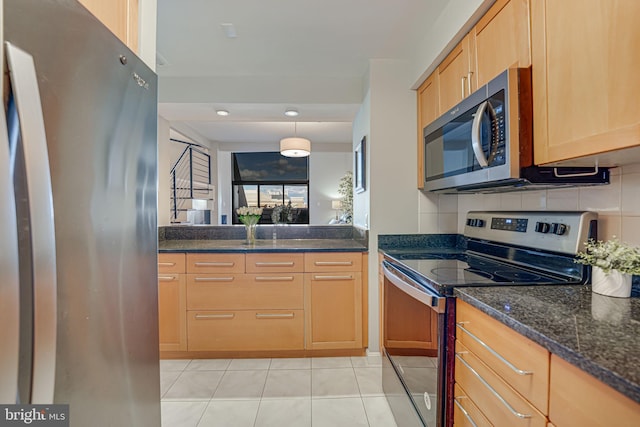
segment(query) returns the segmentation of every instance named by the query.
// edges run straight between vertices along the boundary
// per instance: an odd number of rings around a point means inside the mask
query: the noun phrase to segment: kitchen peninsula
[[[255,244],[250,245],[245,242],[244,226],[172,226],[159,228],[158,284],[159,290],[160,346],[162,358],[262,357],[343,356],[362,355],[367,345],[367,290],[363,283],[367,283],[367,231],[352,226],[258,226]]]

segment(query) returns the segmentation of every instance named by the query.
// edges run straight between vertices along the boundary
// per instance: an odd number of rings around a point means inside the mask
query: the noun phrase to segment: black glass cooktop
[[[391,264],[400,265],[402,271],[407,272],[406,267],[421,276],[423,283],[440,288],[447,288],[459,286],[485,286],[508,285],[529,285],[564,284],[573,282],[571,278],[562,275],[545,272],[531,268],[522,267],[504,262],[496,261],[482,256],[472,255],[466,252],[438,253],[407,253],[392,255],[400,263],[391,261]]]

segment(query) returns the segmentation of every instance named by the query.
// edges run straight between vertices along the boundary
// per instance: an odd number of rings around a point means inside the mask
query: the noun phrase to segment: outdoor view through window
[[[237,224],[239,221],[235,212],[238,207],[245,206],[259,206],[264,208],[260,223],[267,224],[276,222],[305,224],[309,224],[308,204],[309,190],[308,167],[308,157],[296,158],[284,157],[278,152],[250,152],[232,154],[233,170],[233,223]]]

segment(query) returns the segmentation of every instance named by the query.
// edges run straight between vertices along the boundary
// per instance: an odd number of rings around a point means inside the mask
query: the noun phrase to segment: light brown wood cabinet
[[[534,105],[534,152],[536,164],[578,164],[570,160],[584,156],[593,156],[610,151],[640,146],[640,80],[637,72],[640,67],[640,51],[637,44],[640,39],[640,2],[633,0],[612,1],[608,0],[531,0],[533,101]],[[637,162],[637,156],[628,158],[627,162]],[[592,157],[587,159],[593,164],[596,160]]]
[[[305,297],[306,349],[346,349],[362,348],[363,344],[362,285],[362,253],[345,253],[332,252],[328,253],[305,253]]]
[[[546,427],[547,422],[549,386],[549,354],[547,350],[461,300],[457,300],[456,313],[456,348],[455,381],[465,395],[479,410],[488,421],[495,425],[526,426],[535,426]],[[464,413],[459,411],[457,417],[461,418]]]
[[[423,83],[418,90],[418,142],[417,166],[418,168],[417,185],[419,189],[424,188],[424,139],[423,132],[424,128],[438,117],[439,113],[439,90],[438,86],[437,73],[432,73]]]
[[[106,26],[124,43],[135,53],[139,53],[138,40],[138,20],[139,0],[79,0],[84,6]]]
[[[303,254],[252,254],[206,253],[202,254],[187,254],[187,323],[189,351],[304,350],[303,271]],[[245,271],[256,271],[259,273],[245,273]]]
[[[161,351],[187,351],[186,310],[185,255],[180,253],[176,254],[158,254],[158,296],[159,318],[159,342]]]
[[[551,355],[549,419],[556,427],[570,427],[574,426],[589,427],[606,427],[611,426],[630,427],[640,425],[640,405],[576,367],[565,361],[555,355]]]
[[[474,27],[471,32],[475,69],[472,77],[472,86],[476,88],[483,86],[506,69],[514,67],[527,67],[531,65],[530,44],[530,7],[529,0],[498,0],[483,16]]]
[[[191,352],[274,352],[299,351],[302,356],[308,350],[362,350],[367,343],[363,336],[368,332],[362,320],[366,317],[366,294],[363,290],[363,278],[366,274],[366,254],[349,252],[331,252],[325,253],[166,253],[159,256],[159,265],[166,281],[160,280],[161,326],[161,350],[168,352],[184,352],[184,357]]]
[[[473,79],[474,64],[472,63],[471,46],[472,41],[471,37],[468,33],[463,40],[453,49],[437,68],[439,101],[439,113],[443,114],[453,107],[475,90],[475,88],[472,83]]]
[[[457,300],[456,323],[461,324],[466,331],[457,326],[455,377],[454,414],[454,425],[467,425],[469,416],[478,426],[485,425],[483,417],[494,425],[564,427],[580,426],[585,427],[632,426],[640,425],[640,404],[623,395],[575,366],[553,354],[504,325],[461,300]],[[516,417],[512,410],[531,417],[523,418]],[[500,395],[502,399],[498,399],[494,393]],[[482,415],[476,414],[476,408]]]

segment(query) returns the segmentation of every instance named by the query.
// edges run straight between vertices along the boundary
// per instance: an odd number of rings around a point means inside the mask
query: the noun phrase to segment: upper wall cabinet
[[[418,150],[417,156],[418,176],[418,188],[424,188],[424,158],[423,129],[438,117],[439,108],[438,103],[439,103],[437,73],[433,72],[418,89],[418,142],[417,146]]]
[[[91,13],[99,19],[122,41],[133,51],[138,53],[138,7],[139,0],[79,0]]]
[[[532,62],[534,113],[534,152],[536,165],[562,162],[570,164],[567,160],[640,145],[640,79],[637,74],[640,69],[640,51],[638,47],[640,40],[640,0],[532,0],[531,14],[532,22]]]
[[[442,114],[457,104],[475,89],[472,85],[473,65],[471,61],[471,38],[468,34],[451,52],[442,62],[438,67],[437,71],[439,90],[439,113]]]
[[[472,86],[476,88],[481,87],[506,69],[513,67],[527,67],[531,65],[530,48],[530,18],[529,14],[530,8],[529,0],[498,0],[477,23],[471,32],[473,41],[471,45],[474,49],[476,70],[472,77]]]

